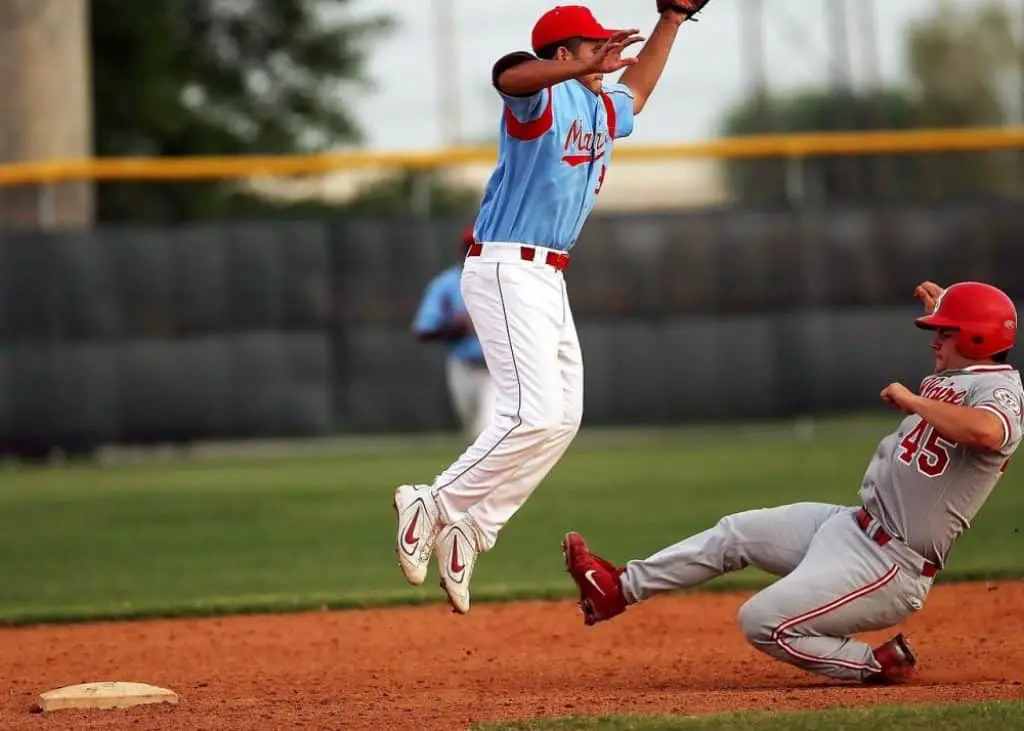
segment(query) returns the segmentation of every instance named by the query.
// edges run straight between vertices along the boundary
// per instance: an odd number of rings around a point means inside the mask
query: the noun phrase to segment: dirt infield
[[[826,682],[766,658],[745,645],[733,619],[745,596],[705,594],[656,599],[611,622],[587,629],[571,603],[528,603],[476,606],[467,617],[454,616],[441,606],[368,611],[0,629],[0,683],[8,691],[0,703],[0,727],[6,731],[25,729],[162,729],[272,731],[364,728],[459,729],[481,720],[626,712],[705,712],[749,708],[790,709],[874,703],[1024,698],[1024,582],[936,587],[926,608],[904,625],[919,655],[923,677],[914,686],[876,689]],[[168,687],[180,693],[180,705],[90,712],[59,711],[43,715],[29,713],[39,692],[64,685],[99,680],[132,680]],[[866,636],[873,641],[888,636],[888,632]]]

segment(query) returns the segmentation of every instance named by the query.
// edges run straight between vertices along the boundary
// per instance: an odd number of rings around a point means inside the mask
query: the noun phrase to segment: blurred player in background
[[[425,291],[412,326],[414,334],[422,342],[442,342],[447,350],[447,383],[453,407],[465,433],[474,440],[489,424],[494,406],[494,386],[486,366],[480,342],[476,335],[461,294],[460,285],[463,261],[473,242],[473,232],[470,226],[462,234],[459,262],[437,275],[429,284]]]

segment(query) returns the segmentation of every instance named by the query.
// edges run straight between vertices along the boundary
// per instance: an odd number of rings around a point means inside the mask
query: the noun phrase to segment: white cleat
[[[475,533],[468,521],[463,520],[443,528],[438,538],[436,549],[441,588],[445,591],[453,611],[460,614],[467,614],[470,608],[470,599],[469,584],[477,559],[479,551]]]
[[[395,549],[401,570],[408,582],[414,585],[422,585],[426,577],[431,556],[441,525],[440,511],[429,487],[425,485],[402,485],[396,489],[393,503],[397,520],[397,531]]]

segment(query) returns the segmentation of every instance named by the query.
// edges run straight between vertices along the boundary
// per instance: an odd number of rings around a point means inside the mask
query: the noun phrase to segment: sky
[[[494,60],[513,50],[528,50],[530,31],[537,17],[557,3],[553,0],[353,0],[351,11],[358,16],[382,12],[395,18],[399,25],[388,38],[374,44],[367,70],[376,88],[359,94],[359,116],[365,131],[367,148],[386,150],[418,150],[440,147],[446,142],[443,103],[452,115],[456,109],[463,139],[482,142],[494,137],[501,107],[490,85],[490,70]],[[685,23],[657,89],[626,144],[688,142],[713,137],[725,108],[743,96],[749,82],[742,37],[742,5],[752,0],[712,0],[695,23]],[[827,0],[764,0],[764,37],[769,87],[777,89],[828,83],[832,58],[828,49]],[[903,36],[908,23],[929,13],[938,0],[873,0],[880,72],[887,81],[904,79]],[[646,35],[657,21],[653,0],[591,0],[587,4],[605,26],[638,28]],[[447,47],[456,67],[441,83],[435,29],[436,3],[448,2],[454,9],[456,42]],[[852,58],[855,84],[866,78],[864,37],[857,19],[870,0],[848,0]],[[949,0],[954,5],[965,7],[980,0]],[[1022,0],[1000,0],[1019,7]]]

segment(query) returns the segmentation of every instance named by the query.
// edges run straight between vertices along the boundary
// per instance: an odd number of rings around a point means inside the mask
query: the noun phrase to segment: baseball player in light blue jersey
[[[580,426],[583,409],[583,369],[581,352],[563,275],[578,236],[605,179],[614,141],[629,135],[661,75],[679,29],[708,0],[659,0],[660,18],[638,57],[623,58],[625,48],[644,40],[635,30],[610,30],[601,25],[585,6],[559,6],[542,15],[532,30],[533,53],[519,52],[500,58],[492,69],[492,83],[503,102],[498,162],[485,191],[461,278],[462,292],[497,390],[493,420],[468,449],[430,484],[400,485],[393,498],[398,523],[395,548],[404,577],[415,586],[424,582],[431,556],[436,553],[441,584],[454,611],[465,614],[470,608],[470,582],[479,554],[494,548],[499,533],[568,448]],[[626,69],[617,83],[606,83],[604,75]]]
[[[462,260],[439,274],[428,285],[414,319],[412,329],[417,338],[424,342],[439,342],[444,344],[448,352],[446,374],[452,405],[464,429],[471,438],[475,438],[489,425],[494,405],[494,387],[486,366],[481,345],[468,314],[461,292]],[[471,227],[462,234],[461,253],[463,260],[473,242],[473,231]]]

